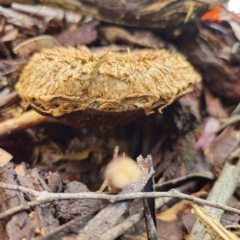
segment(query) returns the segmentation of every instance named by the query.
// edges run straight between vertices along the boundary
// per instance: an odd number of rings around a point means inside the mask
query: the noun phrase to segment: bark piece
[[[24,194],[21,192],[17,191],[13,191],[5,189],[1,189],[0,200],[1,204],[0,205],[0,212],[4,212],[8,209],[18,205],[24,204],[25,203]],[[10,237],[15,240],[13,237],[14,231],[13,233],[9,235],[8,231],[6,228],[6,224],[10,221],[14,224],[18,224],[18,227],[21,228],[27,219],[28,215],[26,211],[18,213],[17,213],[14,218],[9,217],[0,220],[0,239],[7,239]],[[17,185],[16,178],[16,174],[14,170],[14,166],[11,162],[0,169],[0,180],[1,182],[5,182]],[[23,234],[19,236],[19,239],[21,239],[25,236]]]
[[[71,200],[66,200],[60,201],[56,204],[57,214],[59,216],[61,216],[61,220],[64,221],[68,221],[74,218],[79,216],[83,217],[87,216],[100,209],[104,206],[102,200],[100,199],[69,199]],[[79,182],[74,181],[67,184],[64,193],[68,193],[89,192],[88,188],[83,184]]]

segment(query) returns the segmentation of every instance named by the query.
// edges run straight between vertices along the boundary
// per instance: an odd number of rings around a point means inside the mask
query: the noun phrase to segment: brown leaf
[[[170,222],[178,219],[178,215],[181,210],[185,208],[186,208],[187,205],[189,205],[189,201],[185,200],[183,200],[178,203],[177,203],[170,208],[158,214],[157,215],[157,219],[165,222]]]
[[[2,42],[12,41],[16,39],[18,34],[18,29],[16,28],[14,28],[12,29],[6,33],[5,34],[1,39]]]
[[[33,53],[37,52],[45,48],[52,48],[56,46],[59,46],[59,44],[52,36],[48,35],[39,35],[41,36],[34,37],[27,40],[23,42],[18,45],[13,49],[14,53],[18,54],[22,57],[24,58],[28,56]]]
[[[158,37],[154,35],[149,31],[136,31],[132,34],[124,29],[124,28],[112,26],[113,27],[100,27],[99,31],[104,37],[108,42],[112,43],[121,42],[129,44],[133,44],[144,47],[153,48],[160,48],[164,46],[164,42]]]
[[[239,131],[235,130],[234,130],[233,126],[231,126],[227,128],[213,141],[210,151],[207,155],[209,163],[210,162],[216,164],[222,165],[227,159],[229,155],[230,154],[234,151],[239,144]]]
[[[26,168],[22,165],[24,164],[19,164],[21,165],[16,165],[14,170],[15,170],[16,173],[20,176],[24,177],[26,174]]]
[[[211,92],[207,89],[205,89],[205,98],[207,110],[210,116],[218,118],[224,118],[228,116],[227,112],[223,109],[223,107],[219,98],[213,96]]]
[[[13,157],[13,156],[1,148],[0,149],[0,167],[2,167],[8,163],[10,162],[10,161]]]
[[[77,28],[77,29],[70,31],[68,30],[64,32],[57,36],[56,37],[57,40],[61,45],[66,47],[69,46],[84,45],[92,43],[97,38],[97,34],[96,27],[98,26],[99,22],[97,21],[93,21],[91,22],[86,24]]]
[[[208,120],[207,118],[203,131],[202,129],[201,135],[198,140],[196,144],[197,149],[201,148],[204,151],[210,148],[210,147],[212,143],[216,137],[216,133],[212,133],[216,131],[217,131],[220,125],[220,123],[218,119],[211,117]]]

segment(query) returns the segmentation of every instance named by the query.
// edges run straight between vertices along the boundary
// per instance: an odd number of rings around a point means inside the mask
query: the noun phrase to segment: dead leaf
[[[23,178],[26,174],[26,170],[22,164],[18,164],[20,165],[16,165],[14,171],[15,169],[15,171],[19,176],[23,176]]]
[[[204,22],[200,21],[194,31],[190,32],[182,29],[182,33],[178,38],[178,46],[181,52],[185,54],[189,60],[201,73],[203,77],[205,86],[213,93],[217,96],[224,99],[224,103],[239,103],[240,99],[239,88],[240,90],[239,77],[239,69],[235,66],[239,66],[240,56],[238,49],[239,40],[238,39],[240,26],[238,20],[236,20],[237,14],[226,12],[220,16],[220,20],[224,20],[224,23],[214,22]],[[207,101],[207,109],[211,116],[215,116],[219,115],[219,109],[220,111],[218,100],[210,102],[210,106]],[[227,14],[229,18],[228,22],[225,21]],[[224,19],[222,19],[222,15],[224,15]],[[191,38],[191,42],[187,40]]]
[[[178,216],[179,212],[183,210],[184,207],[185,209],[188,204],[189,206],[189,201],[185,200],[181,200],[181,201],[175,204],[175,205],[168,209],[158,214],[157,214],[156,218],[164,222],[170,222],[178,219]]]
[[[207,89],[204,90],[205,94],[205,98],[207,110],[210,116],[218,118],[226,118],[228,115],[226,111],[224,110],[219,98],[213,96],[211,92]]]
[[[6,164],[10,162],[10,161],[13,157],[13,156],[1,148],[0,149],[0,167],[2,167],[6,165]]]
[[[5,34],[1,39],[2,42],[6,42],[15,40],[16,39],[18,34],[18,29],[16,28],[14,28],[12,29]]]
[[[66,18],[66,21],[70,23],[78,23],[82,18],[82,16],[78,13],[71,11],[66,10],[64,9],[56,8],[44,5],[30,5],[18,3],[13,2],[11,5],[11,8],[19,12],[24,12],[30,15],[31,16],[35,16],[46,19],[45,20],[45,21],[49,21],[52,19],[56,19],[60,21],[63,21],[64,18]]]
[[[239,139],[240,139],[239,135],[239,131],[235,130],[234,130],[233,126],[230,126],[224,130],[220,135],[218,135],[211,145],[211,147],[209,153],[205,156],[207,156],[208,160],[211,164],[223,165],[225,161],[226,161],[228,157],[239,145]]]
[[[124,29],[124,28],[112,26],[113,27],[100,27],[99,31],[104,37],[108,42],[112,43],[121,42],[129,44],[133,44],[144,47],[153,48],[160,48],[164,47],[164,43],[162,39],[159,37],[154,35],[152,32],[144,30],[138,31],[134,31],[133,34],[132,34]]]
[[[225,14],[221,16],[221,20],[224,20],[228,22],[231,26],[232,30],[234,33],[237,39],[240,40],[240,23],[236,21],[233,17],[234,13],[231,13],[231,15],[229,14]]]
[[[97,36],[97,33],[96,28],[99,24],[99,22],[97,21],[93,21],[91,22],[86,24],[77,28],[77,29],[70,31],[69,30],[65,31],[57,36],[56,37],[57,40],[61,45],[66,47],[69,46],[84,45],[89,44],[96,40]]]
[[[201,133],[201,135],[198,140],[196,144],[196,148],[199,149],[201,148],[204,151],[208,150],[211,146],[212,143],[216,137],[217,136],[215,132],[216,131],[219,129],[220,125],[220,121],[217,119],[213,117],[209,117],[211,118],[208,118],[205,124],[204,128]]]
[[[39,51],[45,48],[53,48],[60,45],[57,41],[56,39],[49,35],[39,35],[41,36],[34,37],[27,40],[23,42],[18,45],[12,50],[17,54],[24,58],[28,56],[32,53],[38,52]]]
[[[7,22],[13,24],[14,26],[18,26],[24,29],[32,29],[34,25],[37,25],[38,20],[30,16],[13,10],[14,9],[9,8],[5,8],[1,6],[0,7],[0,11],[1,15],[5,16],[5,17],[7,20]]]

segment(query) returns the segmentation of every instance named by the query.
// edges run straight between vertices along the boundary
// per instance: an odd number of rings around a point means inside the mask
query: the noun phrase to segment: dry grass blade
[[[199,207],[195,204],[193,204],[193,207],[192,212],[197,219],[205,226],[208,232],[212,239],[219,240],[238,240],[239,238],[234,234],[227,230],[215,219],[210,216],[204,209]]]
[[[240,176],[240,172],[236,166],[226,163],[220,175],[214,185],[212,189],[207,198],[207,200],[214,203],[226,205],[227,202],[234,192],[237,186],[239,177]],[[198,240],[202,239],[206,240],[209,239],[209,235],[205,235],[205,228],[202,226],[197,222],[196,222],[192,230],[190,235],[189,240]],[[212,208],[208,206],[205,206],[204,208],[211,217],[216,219],[216,221],[219,221],[223,213],[223,209],[218,209]]]

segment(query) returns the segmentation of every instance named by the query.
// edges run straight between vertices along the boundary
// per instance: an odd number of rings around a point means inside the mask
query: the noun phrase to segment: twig
[[[99,240],[108,240],[115,239],[123,234],[135,224],[140,221],[143,217],[143,211],[140,213],[138,213],[131,216],[121,223],[115,226],[111,229],[107,231],[99,237]]]
[[[39,196],[41,192],[28,188],[16,185],[6,183],[2,182],[0,182],[0,187],[3,188],[14,190],[23,192],[23,193],[32,195],[33,196],[37,197]]]
[[[210,216],[203,208],[199,207],[195,204],[192,205],[192,209],[191,211],[196,218],[201,224],[208,233],[208,234],[207,236],[206,234],[204,239],[208,236],[210,240],[214,239],[229,240],[239,240],[239,238],[232,232],[231,232],[224,228],[224,226],[215,218]],[[194,239],[198,239],[198,234],[197,236],[196,234]]]
[[[145,209],[141,208],[138,213],[136,213],[127,218],[126,220],[112,228],[103,234],[99,237],[99,240],[108,240],[115,239],[123,234],[129,229],[137,223],[142,219],[143,219],[144,214],[144,210]],[[156,209],[158,209],[162,207],[165,204],[173,199],[172,197],[168,197],[163,200],[162,198],[159,198],[160,201],[156,201]]]
[[[219,133],[225,129],[229,126],[240,121],[240,115],[238,114],[239,115],[234,115],[229,117],[226,122],[221,125],[217,131],[212,132],[214,133]]]
[[[0,100],[0,108],[5,106],[10,103],[18,99],[18,93],[19,92],[16,91],[12,92],[5,97]]]
[[[14,132],[30,127],[31,127],[40,123],[46,121],[50,119],[49,117],[43,116],[32,110],[29,111],[24,113],[20,116],[15,118],[10,119],[0,123],[0,134],[1,138],[5,136],[9,135]]]
[[[48,198],[47,200],[35,201],[27,202],[23,205],[20,205],[9,209],[2,213],[0,213],[0,219],[4,218],[5,217],[9,216],[13,214],[24,210],[28,210],[32,208],[33,207],[50,202]]]
[[[130,199],[152,198],[163,197],[172,197],[181,199],[185,199],[200,204],[216,208],[223,209],[223,210],[240,214],[240,210],[231,207],[225,206],[221,204],[215,203],[202,199],[178,192],[177,190],[173,189],[168,192],[151,192],[145,193],[139,192],[114,195],[84,192],[78,193],[52,193],[45,191],[41,192],[22,187],[10,184],[2,183],[0,181],[0,187],[9,189],[14,190],[18,190],[24,193],[34,195],[32,196],[37,196],[37,201],[29,202],[28,204],[30,207],[39,205],[44,203],[51,202],[56,200],[73,199],[104,199],[109,201],[113,203],[119,201]],[[9,212],[11,209],[11,214],[21,211],[26,209],[26,205],[22,205],[8,210]],[[0,215],[0,219],[9,215],[2,213]],[[38,200],[38,204],[37,203]]]
[[[236,166],[226,163],[220,175],[214,185],[207,198],[207,201],[214,202],[215,204],[219,204],[223,205],[227,203],[228,199],[231,197],[235,190],[237,186],[239,177],[240,176],[240,172]],[[190,235],[189,240],[210,240],[211,238],[207,232],[206,231],[205,227],[202,225],[197,221],[194,225]],[[225,209],[224,208],[216,209],[209,207],[210,205],[209,204],[207,208],[206,205],[204,208],[209,215],[218,221],[219,221]]]
[[[147,200],[148,199],[143,199],[144,210],[145,220],[146,224],[147,236],[149,240],[155,240],[159,239],[158,236],[157,230],[156,227],[156,222],[155,224],[154,220],[151,215],[149,206]],[[154,205],[154,212],[155,210],[155,203]]]
[[[47,233],[46,234],[46,235],[35,238],[35,240],[55,240],[64,239],[64,236],[70,235],[70,234],[79,232],[80,230],[84,228],[87,223],[97,214],[98,210],[96,211],[91,213],[85,216],[79,216],[68,222],[55,228],[54,229],[54,230]]]
[[[119,146],[115,146],[113,154],[113,160],[117,158],[118,156],[119,150]]]
[[[143,199],[144,213],[145,220],[147,233],[147,236],[149,240],[156,240],[159,238],[158,235],[156,227],[157,226],[156,219],[156,213],[155,200],[156,199],[152,198],[145,199],[147,198]],[[151,159],[149,167],[149,171],[153,173],[144,187],[143,192],[155,192],[154,185],[155,183],[154,178],[154,174],[153,163]]]

